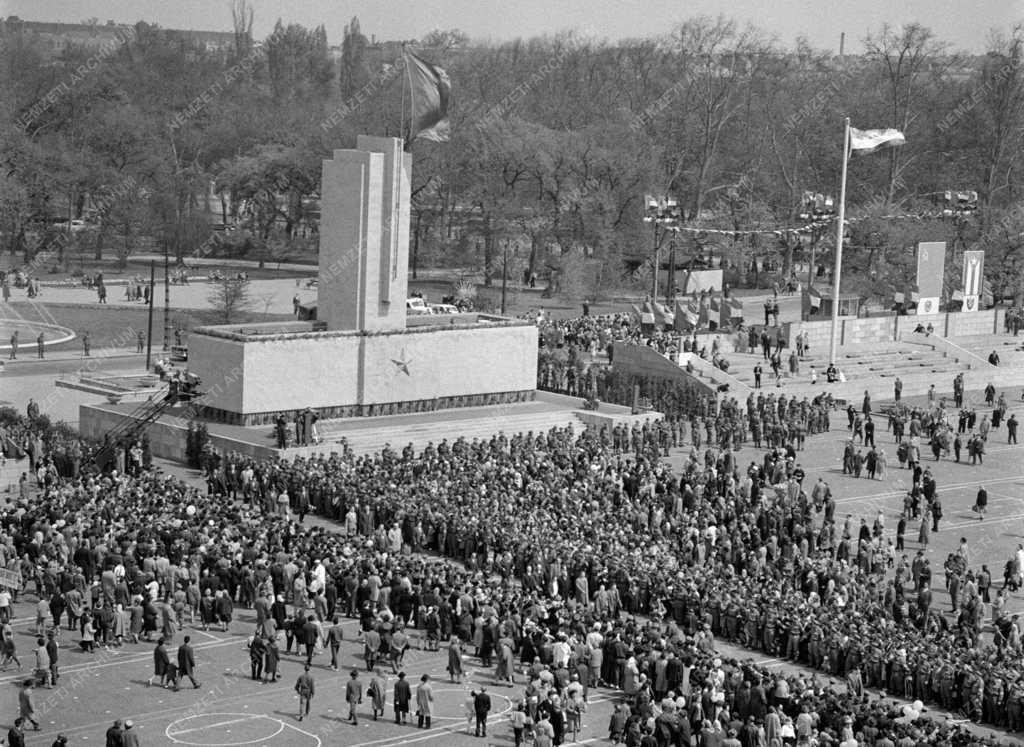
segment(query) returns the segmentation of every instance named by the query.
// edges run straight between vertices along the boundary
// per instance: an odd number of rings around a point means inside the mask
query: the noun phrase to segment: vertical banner
[[[920,299],[918,303],[918,314],[933,314],[939,312],[939,303],[942,291],[946,243],[942,242],[922,242],[918,244],[917,263],[917,282]]]
[[[963,311],[977,311],[980,306],[980,299],[983,289],[984,251],[965,251],[963,262]]]

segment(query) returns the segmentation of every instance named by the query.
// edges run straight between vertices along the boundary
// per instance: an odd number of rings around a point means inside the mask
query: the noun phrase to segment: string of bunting
[[[695,226],[676,226],[666,227],[669,231],[699,234],[731,236],[735,238],[754,235],[769,235],[779,237],[786,235],[805,235],[833,224],[836,219],[833,215],[825,220],[815,221],[799,227],[779,229],[748,229],[742,230],[720,229]],[[948,214],[938,211],[934,212],[892,214],[877,216],[864,216],[845,219],[848,225],[859,223],[868,220],[920,220],[949,219]]]

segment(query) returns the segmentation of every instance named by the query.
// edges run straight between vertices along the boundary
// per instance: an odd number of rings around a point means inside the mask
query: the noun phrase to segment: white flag
[[[903,133],[895,129],[873,130],[860,130],[850,127],[850,146],[852,151],[864,154],[871,153],[884,147],[890,147],[902,145],[906,142]]]

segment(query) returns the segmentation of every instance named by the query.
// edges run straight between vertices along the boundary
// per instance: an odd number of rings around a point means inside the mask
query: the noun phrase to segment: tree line
[[[844,116],[860,128],[895,127],[906,132],[907,146],[852,160],[848,193],[850,287],[882,298],[912,276],[912,249],[918,240],[948,240],[956,251],[980,247],[991,253],[986,272],[1000,289],[1015,294],[1024,281],[1021,149],[1024,120],[1023,28],[993,33],[983,54],[960,53],[920,24],[879,28],[864,39],[864,54],[839,57],[801,40],[785,47],[760,29],[728,19],[700,17],[682,21],[662,37],[611,42],[576,33],[482,44],[455,30],[438,30],[410,42],[420,55],[448,69],[453,91],[451,143],[414,143],[412,226],[414,263],[476,269],[490,282],[511,262],[516,273],[554,275],[569,289],[591,294],[625,282],[646,282],[654,247],[673,248],[678,262],[696,267],[710,255],[745,276],[759,267],[752,259],[772,259],[785,279],[800,261],[829,262],[835,226],[816,226],[801,234],[767,230],[800,227],[802,192],[837,192]],[[268,39],[252,39],[252,11],[244,0],[234,0],[235,45],[210,50],[187,36],[141,22],[103,59],[75,74],[95,53],[70,46],[54,55],[26,34],[6,33],[0,51],[0,238],[3,250],[26,262],[43,249],[65,255],[69,245],[99,258],[153,248],[184,260],[199,249],[268,258],[315,253],[321,163],[334,149],[352,147],[358,134],[401,135],[408,126],[409,97],[398,44],[371,44],[354,18],[334,51],[323,29],[278,23]],[[677,195],[685,226],[734,232],[664,232],[643,221],[644,193]],[[935,220],[947,190],[976,190],[980,198],[974,215]],[[75,233],[59,220],[86,219],[89,229]]]

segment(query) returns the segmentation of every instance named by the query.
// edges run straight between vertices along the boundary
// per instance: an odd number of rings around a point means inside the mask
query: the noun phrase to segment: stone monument
[[[359,136],[356,149],[335,151],[333,159],[324,162],[321,194],[323,207],[319,248],[318,319],[327,323],[327,330],[385,331],[406,329],[407,268],[408,264],[410,184],[412,161],[411,154],[404,153],[400,139]]]
[[[481,314],[406,317],[409,236],[411,155],[404,152],[401,139],[359,136],[354,150],[337,150],[323,164],[317,322],[301,322],[231,325],[198,328],[189,335],[189,368],[203,380],[203,416],[218,421],[243,425],[268,424],[282,414],[290,419],[308,406],[325,418],[408,413],[467,406],[530,401],[535,395],[538,337],[534,323]]]

